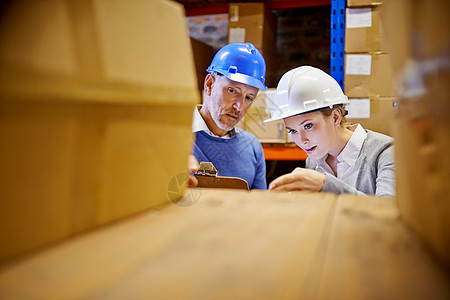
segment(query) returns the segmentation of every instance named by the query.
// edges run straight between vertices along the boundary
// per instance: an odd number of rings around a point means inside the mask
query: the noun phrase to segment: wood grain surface
[[[312,193],[274,193],[262,191],[249,192],[234,190],[190,189],[187,196],[191,198],[191,206],[181,207],[169,204],[77,237],[29,257],[3,267],[0,271],[0,299],[207,299],[425,299],[446,299],[450,296],[448,275],[445,269],[436,262],[412,232],[404,226],[392,199]]]

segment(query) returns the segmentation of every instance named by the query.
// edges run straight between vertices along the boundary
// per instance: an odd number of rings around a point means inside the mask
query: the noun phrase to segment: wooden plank
[[[316,299],[450,299],[450,281],[444,267],[435,261],[413,232],[407,227],[399,217],[399,213],[394,199],[388,198],[360,197],[348,195],[342,195],[338,199],[325,263],[320,275],[321,284]]]
[[[61,299],[72,298],[95,299],[185,299],[442,299],[449,299],[450,293],[449,277],[444,268],[436,262],[414,233],[400,220],[394,199],[351,196],[339,196],[317,193],[273,193],[262,191],[191,189],[187,195],[190,204],[183,207],[170,204],[78,237],[23,260],[0,269],[0,299]]]
[[[0,298],[10,299],[19,298],[39,298],[43,299],[80,298],[110,299],[139,298],[169,299],[179,298],[212,299],[250,298],[263,299],[293,298],[297,296],[302,283],[308,277],[312,259],[316,257],[324,232],[328,232],[327,224],[335,202],[335,195],[326,194],[290,193],[268,193],[264,191],[245,191],[194,189],[187,195],[192,197],[194,205],[185,208],[169,205],[104,228],[49,249],[30,258],[3,268],[0,272]]]

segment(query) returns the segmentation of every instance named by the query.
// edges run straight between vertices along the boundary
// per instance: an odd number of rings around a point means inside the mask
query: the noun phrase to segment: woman
[[[296,144],[307,153],[306,168],[296,168],[292,173],[281,176],[270,183],[269,190],[276,191],[293,191],[332,192],[336,194],[347,193],[362,195],[391,196],[395,195],[395,186],[393,150],[393,139],[385,135],[364,129],[358,124],[347,127],[345,117],[346,113],[345,106],[349,102],[336,81],[330,76],[319,69],[307,66],[303,66],[289,71],[283,75],[278,85],[273,107],[270,107],[272,118],[265,122],[283,119],[288,130]]]

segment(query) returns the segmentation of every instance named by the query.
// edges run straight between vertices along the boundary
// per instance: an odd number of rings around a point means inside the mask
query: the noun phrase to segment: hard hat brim
[[[341,102],[335,103],[330,106],[331,105],[327,105],[320,107],[314,108],[316,109],[306,111],[302,109],[303,110],[292,111],[288,111],[276,117],[264,120],[263,122],[265,123],[273,121],[275,121],[297,115],[304,114],[320,110],[326,108],[330,108],[335,105],[339,105],[340,104],[345,105],[349,104],[349,102],[347,96],[345,96],[344,100]]]
[[[259,89],[263,91],[265,91],[269,88],[266,86],[260,81],[250,76],[244,74],[236,73],[229,73],[228,71],[217,69],[219,70],[212,70],[208,69],[206,70],[210,73],[216,72],[221,74],[233,81],[241,83],[252,86]]]

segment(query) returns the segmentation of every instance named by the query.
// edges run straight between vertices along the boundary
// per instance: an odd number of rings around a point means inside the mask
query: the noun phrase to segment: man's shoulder
[[[254,135],[247,131],[241,128],[238,128],[236,134],[238,136],[242,139],[245,139],[250,141],[259,143],[259,140]]]

